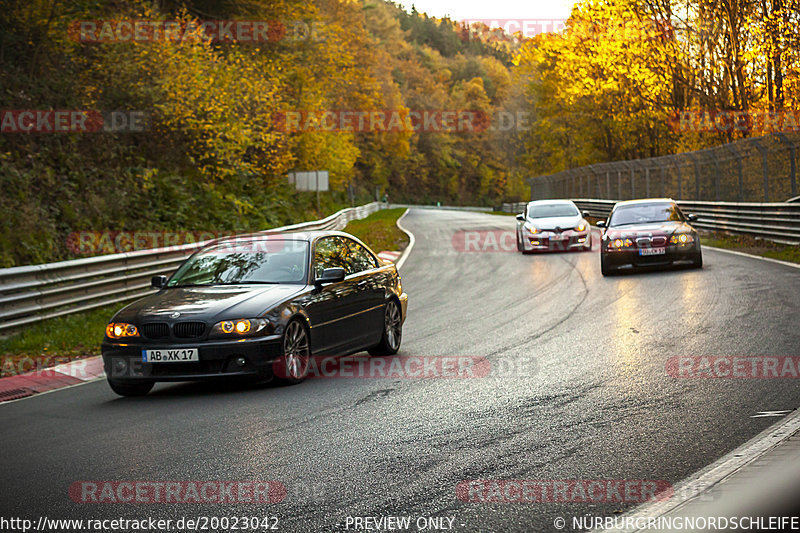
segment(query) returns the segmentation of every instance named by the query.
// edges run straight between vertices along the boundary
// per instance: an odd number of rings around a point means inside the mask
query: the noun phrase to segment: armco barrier
[[[151,276],[172,273],[189,255],[210,241],[204,241],[185,245],[100,256],[46,264],[24,266],[0,269],[0,333],[42,320],[95,308],[132,299],[148,293]],[[345,209],[324,219],[271,229],[269,232],[342,229],[349,221],[363,218],[386,206],[378,201],[358,207]]]

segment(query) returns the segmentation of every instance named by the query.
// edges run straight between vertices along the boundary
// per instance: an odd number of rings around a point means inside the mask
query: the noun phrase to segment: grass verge
[[[120,303],[89,311],[56,318],[32,324],[10,336],[0,339],[0,377],[7,376],[52,366],[70,361],[100,354],[100,346],[104,333],[105,326],[111,316],[125,304]]]
[[[719,248],[728,249],[750,254],[796,263],[800,263],[800,246],[781,244],[747,235],[734,235],[717,232],[703,232],[701,239],[701,244]]]
[[[396,226],[396,222],[407,208],[393,208],[380,210],[363,219],[349,222],[344,231],[358,237],[376,253],[383,251],[402,251],[409,243],[408,236]]]

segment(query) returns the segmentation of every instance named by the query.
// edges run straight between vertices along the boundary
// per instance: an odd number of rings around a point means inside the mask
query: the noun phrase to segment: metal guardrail
[[[440,205],[442,206],[417,204],[390,204],[388,208],[409,208],[422,209],[445,210],[479,212],[493,212],[493,207],[468,206],[448,206]]]
[[[800,203],[744,203],[689,201],[677,201],[684,212],[696,214],[699,220],[692,224],[701,229],[751,235],[786,244],[800,244]],[[575,202],[581,210],[588,211],[593,217],[606,218],[617,201],[602,199],[576,199]],[[526,202],[503,204],[503,210],[507,212],[523,212]]]
[[[149,292],[150,278],[155,275],[170,274],[190,255],[210,241],[203,241],[184,245],[85,258],[46,264],[24,266],[0,269],[0,332],[7,332],[24,325],[52,318],[137,298]],[[271,229],[263,233],[311,230],[331,230],[342,229],[349,221],[363,218],[386,206],[378,201],[359,207],[344,209],[324,219]]]

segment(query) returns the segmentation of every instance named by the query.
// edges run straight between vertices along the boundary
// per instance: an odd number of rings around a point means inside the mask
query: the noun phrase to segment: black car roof
[[[345,232],[332,230],[315,230],[288,232],[272,232],[268,231],[254,233],[233,235],[226,237],[221,237],[210,242],[204,247],[232,242],[239,244],[267,240],[287,240],[296,241],[313,242],[323,237],[332,236],[340,236],[352,239],[363,245],[368,249],[372,251],[366,244],[356,237]]]

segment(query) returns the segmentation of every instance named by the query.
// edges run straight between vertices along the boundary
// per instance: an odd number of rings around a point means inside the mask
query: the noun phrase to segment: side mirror
[[[599,228],[605,228],[606,226],[606,222],[605,220],[601,220],[597,222],[596,225]]]
[[[698,220],[698,216],[695,214],[688,214],[687,217],[688,220],[692,222],[694,222]]]
[[[585,218],[587,218],[591,216],[590,212],[586,210],[582,211],[582,216]]]
[[[320,277],[315,279],[314,286],[321,286],[324,284],[340,282],[344,280],[345,276],[345,272],[344,268],[339,267],[330,268],[324,269]]]
[[[151,277],[151,287],[156,289],[160,289],[166,286],[167,280],[167,276],[163,275],[160,275]]]
[[[515,218],[516,218],[517,221],[523,222],[525,221],[525,217],[524,214],[517,214]]]

